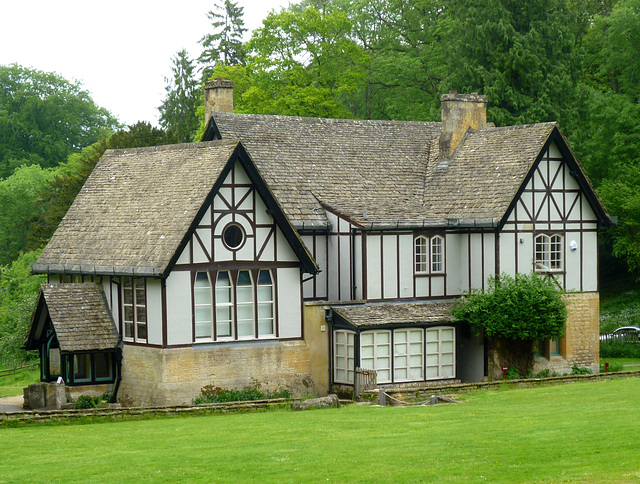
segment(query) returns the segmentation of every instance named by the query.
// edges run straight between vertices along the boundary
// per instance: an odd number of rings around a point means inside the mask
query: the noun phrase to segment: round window
[[[230,249],[237,249],[241,247],[244,243],[245,235],[243,229],[238,225],[234,223],[231,223],[224,228],[223,233],[223,240],[225,245]]]

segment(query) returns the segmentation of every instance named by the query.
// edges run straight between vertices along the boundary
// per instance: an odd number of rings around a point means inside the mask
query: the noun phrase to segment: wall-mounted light
[[[574,240],[572,240],[569,245],[570,246],[570,250],[574,252],[577,251],[578,247],[578,245],[576,241]]]

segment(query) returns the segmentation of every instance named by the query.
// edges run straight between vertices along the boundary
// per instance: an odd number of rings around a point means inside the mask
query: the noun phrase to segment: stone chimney
[[[214,112],[233,112],[233,90],[234,86],[233,82],[225,79],[215,79],[212,81],[207,81],[205,84],[205,124],[208,122]]]
[[[449,160],[464,137],[468,129],[480,129],[486,127],[486,111],[487,97],[476,93],[466,94],[459,94],[452,90],[450,93],[442,95],[441,100],[441,108],[442,130],[439,143],[441,160]]]

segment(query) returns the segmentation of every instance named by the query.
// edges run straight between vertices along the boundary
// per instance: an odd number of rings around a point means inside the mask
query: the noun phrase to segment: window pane
[[[196,307],[195,310],[195,319],[196,323],[211,322],[211,307],[209,306],[206,306],[202,307]]]
[[[196,322],[195,327],[195,334],[196,338],[211,338],[212,334],[211,333],[211,324],[210,322],[204,323],[200,323]]]
[[[216,325],[217,338],[218,337],[228,337],[232,336],[232,333],[231,322],[222,321],[218,321]]]
[[[361,336],[361,344],[364,345],[368,345],[373,344],[374,338],[374,337],[373,333],[362,333]]]
[[[259,319],[272,318],[273,316],[273,304],[271,303],[260,303],[258,306],[258,315]]]
[[[244,337],[253,336],[253,321],[240,321],[239,319],[238,324],[238,337]]]
[[[128,338],[133,338],[133,322],[129,321],[125,321],[125,337]]]
[[[137,338],[144,339],[146,340],[147,336],[147,328],[146,323],[138,323],[137,326]]]
[[[216,302],[217,304],[226,303],[231,303],[231,289],[229,288],[224,288],[216,287]]]
[[[237,310],[238,321],[239,320],[248,320],[252,321],[253,319],[253,305],[251,304],[241,304],[243,305],[238,305]]]
[[[240,271],[238,275],[238,286],[251,286],[252,282],[251,277],[249,271]]]
[[[270,286],[261,286],[259,285],[257,289],[257,293],[258,301],[271,301],[272,299],[272,287]]]
[[[238,303],[249,302],[253,300],[253,288],[250,286],[239,286],[237,289],[237,301]]]
[[[136,306],[136,321],[141,322],[146,322],[147,320],[146,311],[146,307],[144,306]]]
[[[268,285],[272,284],[272,282],[271,275],[269,270],[260,270],[258,278],[258,283],[259,285],[263,285],[268,284]]]
[[[61,375],[61,363],[60,348],[49,348],[48,358],[49,366],[49,372],[50,376]]]
[[[90,354],[82,354],[78,355],[74,355],[74,381],[85,380],[89,380],[91,376],[90,373]]]
[[[94,353],[95,369],[95,375],[96,379],[108,379],[112,378],[112,353]]]
[[[258,330],[259,336],[273,335],[274,334],[273,325],[273,320],[271,319],[260,319],[258,322]]]

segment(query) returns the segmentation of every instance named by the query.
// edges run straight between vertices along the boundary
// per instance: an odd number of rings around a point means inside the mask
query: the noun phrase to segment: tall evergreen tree
[[[175,142],[186,142],[191,141],[193,135],[199,127],[199,120],[196,114],[197,107],[200,103],[201,94],[198,82],[195,78],[195,65],[184,48],[172,58],[173,66],[172,65],[173,78],[165,78],[166,86],[166,97],[159,108],[160,114],[160,125],[167,130],[168,136]]]
[[[242,38],[247,30],[244,26],[243,13],[244,8],[229,0],[218,0],[213,10],[208,12],[207,16],[212,22],[213,32],[204,36],[199,42],[203,46],[203,51],[197,60],[205,66],[204,71],[204,79],[208,78],[214,66],[219,63],[227,65],[244,65],[247,57]]]

